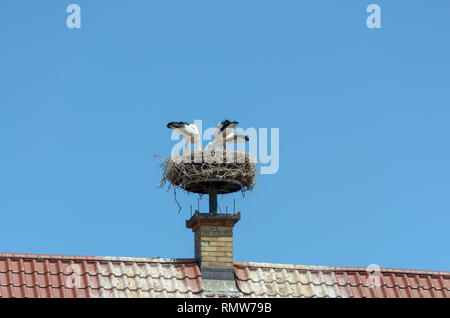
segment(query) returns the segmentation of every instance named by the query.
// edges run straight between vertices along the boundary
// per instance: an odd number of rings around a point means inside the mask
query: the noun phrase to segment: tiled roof
[[[175,297],[344,297],[450,297],[450,272],[384,269],[374,274],[367,273],[366,268],[288,265],[261,263],[234,262],[235,268],[236,286],[232,286],[228,283],[220,282],[203,281],[197,262],[193,259],[177,259],[71,256],[19,254],[0,254],[0,297]]]
[[[313,297],[322,298],[326,297],[335,298],[440,298],[450,298],[450,272],[423,271],[413,270],[385,269],[381,268],[375,272],[368,272],[366,268],[354,267],[309,266],[235,262],[235,274],[239,288],[245,296],[252,297]]]
[[[129,258],[115,257],[67,256],[19,254],[0,254],[0,297],[45,297],[69,298],[104,297],[194,297],[202,293],[202,278],[196,261],[192,259]]]

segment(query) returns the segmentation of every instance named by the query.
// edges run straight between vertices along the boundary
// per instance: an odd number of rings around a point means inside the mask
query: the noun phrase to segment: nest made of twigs
[[[162,160],[163,175],[160,183],[160,187],[164,187],[168,183],[168,187],[181,188],[187,191],[201,193],[206,193],[193,185],[203,184],[205,187],[213,185],[219,188],[219,193],[228,193],[238,191],[244,192],[253,190],[256,185],[256,159],[252,157],[247,153],[243,151],[219,150],[204,150],[190,152],[163,159]]]

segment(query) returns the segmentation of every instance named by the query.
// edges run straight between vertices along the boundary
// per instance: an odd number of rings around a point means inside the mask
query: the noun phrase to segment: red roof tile
[[[195,260],[179,260],[96,257],[59,256],[16,254],[0,254],[0,297],[156,297],[192,297],[202,291],[202,282],[200,272]]]
[[[220,294],[205,290],[206,283],[202,279],[196,259],[134,258],[78,256],[37,255],[27,254],[0,254],[0,297],[55,297],[59,298],[88,297],[267,297],[367,297],[371,298],[400,297],[441,297],[450,298],[450,272],[382,269],[375,275],[367,272],[366,268],[289,265],[258,263],[235,262],[236,291]]]
[[[423,297],[428,298],[441,297],[450,298],[450,272],[421,271],[415,270],[381,269],[376,273],[369,273],[365,268],[289,265],[235,262],[235,271],[238,285],[244,296],[255,297],[319,297],[384,298],[388,297],[397,298]]]

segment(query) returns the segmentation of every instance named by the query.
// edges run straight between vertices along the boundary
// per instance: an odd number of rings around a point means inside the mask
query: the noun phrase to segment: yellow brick
[[[220,241],[224,241],[231,242],[233,241],[233,238],[231,237],[220,237],[216,240]]]
[[[202,247],[202,249],[200,250],[205,251],[210,251],[214,252],[218,250],[216,250],[217,248],[218,247],[213,247],[207,246],[209,247]]]
[[[215,251],[231,252],[233,251],[232,247],[220,246],[216,247],[215,246]]]
[[[210,256],[218,256],[223,257],[227,256],[225,252],[208,252]]]
[[[217,238],[215,237],[202,237],[201,239],[202,243],[204,241],[217,241]]]
[[[230,257],[219,257],[216,259],[220,262],[232,262],[232,258]]]
[[[232,262],[215,262],[212,267],[231,267],[233,266]]]
[[[226,246],[226,242],[211,241],[210,244],[210,246]]]

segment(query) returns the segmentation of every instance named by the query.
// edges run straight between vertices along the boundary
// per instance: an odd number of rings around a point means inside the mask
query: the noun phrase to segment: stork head
[[[243,136],[245,135],[240,135],[236,134],[235,136],[234,134],[234,140],[237,142],[249,142],[249,137],[247,135]]]
[[[226,143],[244,143],[249,142],[249,138],[248,136],[235,133],[230,133],[225,140]]]

